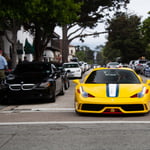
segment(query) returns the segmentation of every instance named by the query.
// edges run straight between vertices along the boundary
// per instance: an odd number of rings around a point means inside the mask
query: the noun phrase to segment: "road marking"
[[[68,111],[66,112],[70,111],[74,111],[74,108],[34,108],[30,110],[35,111]]]
[[[51,121],[49,122],[4,122],[0,123],[0,126],[7,125],[44,125],[51,124],[49,125],[54,124],[150,124],[150,121]]]
[[[75,112],[75,109],[73,108],[39,108],[27,109],[23,109],[15,108],[11,110],[4,110],[0,111],[0,113],[8,113],[21,112],[19,113],[23,112],[21,113],[26,112]]]

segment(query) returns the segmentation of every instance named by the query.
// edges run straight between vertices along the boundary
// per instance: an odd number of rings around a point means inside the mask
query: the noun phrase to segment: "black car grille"
[[[13,91],[26,90],[32,90],[35,86],[35,84],[11,84],[10,86],[9,84],[9,89]]]
[[[100,111],[105,107],[120,107],[125,111],[143,111],[144,110],[144,106],[141,104],[131,104],[117,105],[108,105],[94,104],[83,104],[81,109],[83,110],[92,111]]]

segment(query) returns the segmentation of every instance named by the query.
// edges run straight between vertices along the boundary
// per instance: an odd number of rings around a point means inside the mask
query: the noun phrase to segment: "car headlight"
[[[7,76],[6,79],[9,80],[14,80],[15,79],[15,75],[11,74]]]
[[[76,70],[76,72],[81,72],[80,68],[79,70]]]
[[[143,87],[142,91],[131,96],[131,98],[141,98],[150,91],[147,89],[145,88],[147,87]]]
[[[88,98],[88,97],[92,98],[96,97],[94,96],[89,93],[85,92],[82,86],[78,89],[77,88],[77,92],[80,93],[81,93],[81,94],[84,98]]]
[[[38,86],[41,87],[46,88],[50,86],[51,84],[49,82],[46,82],[42,83]]]

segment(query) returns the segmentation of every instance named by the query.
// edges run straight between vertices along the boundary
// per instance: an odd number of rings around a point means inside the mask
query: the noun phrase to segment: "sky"
[[[148,14],[147,14],[150,10],[150,0],[130,0],[130,4],[127,5],[128,10],[127,11],[128,13],[132,13],[137,15],[138,16],[142,17],[141,20],[142,21],[148,17]],[[78,39],[75,40],[70,44],[75,45],[85,45],[89,47],[93,50],[95,50],[96,46],[100,45],[104,45],[107,40],[106,37],[108,35],[104,34],[99,36],[100,37],[93,38],[92,36],[90,37],[85,38],[85,39],[84,43],[80,42],[80,40]],[[94,30],[97,31],[104,31],[104,24],[100,24],[102,25],[98,25],[98,27]],[[90,33],[93,31],[88,29],[86,30]]]

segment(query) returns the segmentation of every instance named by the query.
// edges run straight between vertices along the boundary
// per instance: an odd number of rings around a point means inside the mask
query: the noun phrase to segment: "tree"
[[[78,17],[77,14],[79,12],[81,3],[74,3],[74,0],[49,0],[43,0],[45,1],[39,0],[27,0],[25,3],[25,10],[26,17],[24,25],[25,29],[29,31],[30,33],[34,35],[34,42],[35,56],[35,60],[40,60],[42,56],[43,52],[51,38],[53,37],[53,33],[56,26],[61,25],[59,24],[63,25],[71,23]]]
[[[62,52],[63,58],[63,62],[67,61],[68,53],[68,46],[70,42],[77,38],[80,38],[81,41],[84,41],[84,38],[88,36],[97,36],[101,34],[106,33],[105,31],[101,31],[92,33],[84,33],[85,29],[88,27],[92,29],[96,27],[98,23],[102,23],[104,21],[104,17],[108,16],[110,12],[120,9],[122,6],[126,6],[127,3],[129,3],[129,0],[76,0],[76,2],[83,2],[83,4],[81,7],[81,11],[80,11],[78,16],[79,16],[73,23],[66,25],[62,26],[63,40],[63,54]]]
[[[150,16],[148,17],[148,18],[144,20],[142,25],[141,28],[142,33],[143,37],[145,43],[148,44],[150,43],[150,27],[149,29],[150,25]],[[150,15],[150,12],[148,14]]]
[[[9,37],[5,34],[9,42],[11,42],[13,49],[12,53],[13,57],[13,64],[15,64],[17,54],[16,51],[17,36],[17,32],[20,28],[22,24],[23,25],[25,30],[29,31],[33,36],[34,37],[34,41],[33,45],[35,50],[35,60],[41,60],[43,52],[48,43],[53,36],[54,28],[59,25],[68,24],[78,17],[77,14],[79,12],[81,3],[74,3],[74,0],[43,0],[28,0],[24,1],[16,0],[6,0],[8,1],[1,0],[0,3],[0,28],[3,32],[8,30],[12,32],[13,38]]]
[[[89,62],[87,63],[92,64],[94,60],[93,61],[94,51],[92,51],[89,47],[85,46],[82,46],[78,49],[81,49],[76,52],[76,56],[79,60],[80,61]]]
[[[108,35],[108,41],[106,44],[104,52],[104,55],[108,57],[109,60],[115,60],[116,57],[121,57],[123,62],[128,64],[129,60],[136,59],[142,56],[145,56],[145,48],[142,39],[140,29],[141,22],[140,21],[140,17],[139,17],[135,15],[130,15],[123,13],[117,13],[114,18],[108,22],[108,29],[107,27]]]
[[[144,20],[142,24],[141,29],[143,40],[146,47],[146,58],[149,59],[150,59],[150,27],[149,29],[150,25],[150,16]],[[150,15],[150,11],[148,14]]]

